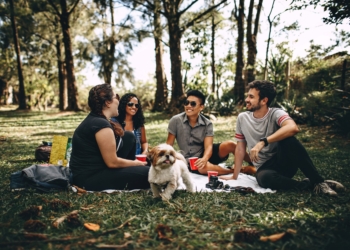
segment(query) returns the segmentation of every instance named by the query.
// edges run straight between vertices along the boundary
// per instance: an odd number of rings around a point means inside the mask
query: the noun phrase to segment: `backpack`
[[[11,174],[10,179],[10,190],[20,190],[28,188],[32,188],[38,191],[47,192],[54,192],[59,191],[68,190],[71,182],[72,176],[69,168],[67,167],[57,165],[45,164],[39,165],[33,165],[20,171]]]
[[[38,161],[49,162],[52,146],[52,144],[48,142],[43,142],[43,144],[42,144],[36,148],[35,153],[35,157],[36,161]]]

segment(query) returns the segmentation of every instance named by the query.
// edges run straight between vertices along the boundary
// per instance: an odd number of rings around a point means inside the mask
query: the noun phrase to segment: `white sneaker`
[[[333,196],[337,196],[337,193],[328,186],[326,182],[321,182],[323,183],[319,183],[315,185],[314,189],[315,193],[322,193],[327,194]]]
[[[336,181],[332,180],[325,180],[324,182],[332,189],[337,192],[340,192],[345,191],[345,187],[340,183]]]

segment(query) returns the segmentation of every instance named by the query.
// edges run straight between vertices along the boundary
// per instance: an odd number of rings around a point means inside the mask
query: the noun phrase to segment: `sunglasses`
[[[140,106],[139,104],[136,104],[132,102],[128,102],[127,105],[127,106],[131,107],[136,106],[134,107],[138,109]]]
[[[194,101],[190,101],[186,100],[184,103],[184,106],[186,106],[190,104],[192,108],[193,107],[196,107],[197,103]]]

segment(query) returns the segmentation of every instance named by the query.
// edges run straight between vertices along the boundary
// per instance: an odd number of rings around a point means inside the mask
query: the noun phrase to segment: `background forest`
[[[298,123],[318,124],[327,125],[346,135],[350,134],[350,107],[349,62],[350,30],[336,29],[333,37],[334,45],[324,47],[311,41],[306,57],[293,59],[293,51],[289,46],[289,41],[278,42],[275,29],[279,24],[280,17],[288,12],[299,12],[310,7],[321,7],[327,15],[322,21],[327,24],[350,24],[350,3],[345,0],[287,0],[288,7],[274,15],[276,0],[231,0],[18,0],[0,0],[0,83],[1,105],[14,104],[20,109],[36,109],[43,110],[55,106],[62,110],[78,111],[86,108],[87,78],[78,73],[84,71],[88,65],[93,65],[100,78],[116,87],[119,92],[133,91],[138,94],[144,106],[153,111],[180,112],[185,91],[194,88],[199,89],[208,95],[207,113],[227,115],[240,111],[244,99],[245,85],[255,79],[266,79],[275,82],[279,94],[274,105],[283,108],[291,114]],[[134,71],[128,59],[136,46],[146,38],[154,39],[154,57],[155,65],[153,80],[134,81]],[[266,51],[258,51],[265,54],[265,61],[258,60],[257,43],[262,33],[268,33]],[[229,44],[225,56],[217,56],[225,36],[235,42]],[[292,32],[301,28],[296,17],[292,24],[282,28],[281,32]],[[267,13],[268,30],[261,30],[262,10]],[[164,49],[170,56],[170,70],[164,67]],[[182,60],[184,52],[193,60]],[[166,75],[166,70],[172,72],[169,80]],[[140,55],[140,60],[148,61]],[[339,52],[341,46],[346,49]]]

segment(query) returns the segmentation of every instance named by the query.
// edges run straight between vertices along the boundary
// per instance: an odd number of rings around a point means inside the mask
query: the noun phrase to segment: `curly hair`
[[[127,104],[132,98],[136,98],[137,99],[140,106],[139,107],[136,113],[132,118],[134,127],[134,129],[138,129],[140,127],[144,126],[145,122],[145,119],[142,108],[141,103],[138,97],[133,93],[126,93],[121,97],[118,109],[119,113],[118,117],[116,117],[118,121],[122,124],[123,128],[125,126],[126,108]]]
[[[263,80],[256,80],[254,81],[249,83],[248,86],[249,89],[256,88],[254,89],[259,90],[259,100],[260,100],[266,97],[268,98],[267,106],[269,106],[276,96],[276,89],[273,83],[269,81]]]
[[[105,115],[104,115],[102,111],[103,109],[106,105],[106,101],[112,101],[114,96],[112,88],[110,84],[99,84],[101,85],[97,85],[90,89],[89,94],[88,100],[88,104],[92,113],[96,114],[103,118],[107,119]],[[109,121],[113,129],[115,136],[123,136],[124,132],[120,124],[112,121]]]

